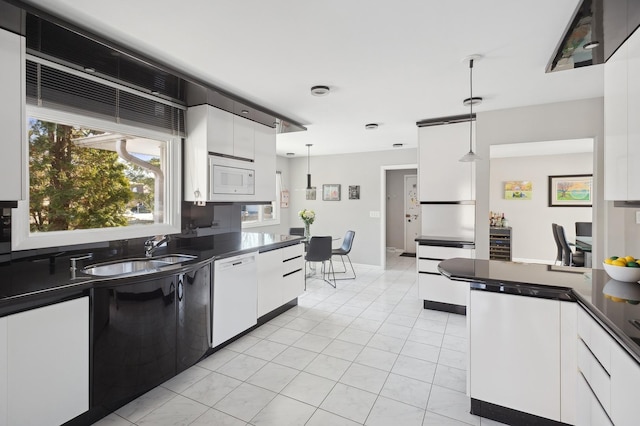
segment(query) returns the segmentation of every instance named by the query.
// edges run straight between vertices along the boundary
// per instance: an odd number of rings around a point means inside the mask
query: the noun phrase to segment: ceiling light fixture
[[[584,44],[583,47],[583,49],[593,49],[599,46],[600,44],[600,42],[594,40]]]
[[[249,112],[249,111],[245,109],[243,109],[242,108],[241,113],[245,115],[250,113]]]
[[[376,123],[369,123],[365,125],[365,129],[369,130],[373,130],[378,128],[379,125]]]
[[[466,107],[467,104],[470,108],[469,124],[470,128],[469,133],[469,152],[462,157],[459,161],[462,162],[474,162],[479,160],[481,158],[476,154],[474,153],[472,145],[473,133],[473,105],[481,102],[483,98],[475,97],[474,99],[473,92],[473,66],[474,62],[480,59],[482,55],[472,55],[464,59],[469,60],[470,80],[470,97],[464,100],[463,103]]]
[[[307,185],[306,189],[307,191],[311,190],[311,183],[310,164],[310,147],[313,145],[311,144],[306,144],[308,151],[308,161],[307,180]]]
[[[95,68],[91,67],[86,67],[83,69],[87,72],[91,73],[95,73]]]
[[[293,156],[296,154],[292,152],[288,152],[287,151],[286,156]]]
[[[311,88],[311,94],[315,96],[323,96],[327,95],[330,91],[330,89],[328,86],[320,85],[316,85]]]

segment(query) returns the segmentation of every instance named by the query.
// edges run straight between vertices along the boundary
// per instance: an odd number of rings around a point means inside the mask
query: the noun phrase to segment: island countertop
[[[528,297],[538,297],[577,302],[610,330],[612,336],[640,363],[640,329],[634,326],[634,320],[640,320],[640,284],[616,281],[610,278],[604,270],[478,259],[451,258],[439,263],[438,268],[442,274],[453,280],[470,282],[471,289],[495,291],[510,294],[516,294]]]

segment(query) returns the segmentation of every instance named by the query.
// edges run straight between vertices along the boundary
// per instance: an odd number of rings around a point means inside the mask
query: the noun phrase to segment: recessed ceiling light
[[[287,151],[286,156],[293,156],[296,154],[292,152],[288,152]]]
[[[159,91],[155,90],[153,90],[152,89],[151,94],[155,95],[159,95]]]
[[[241,113],[247,115],[245,114],[249,114],[249,111],[245,109],[241,110]]]
[[[394,148],[398,148],[403,147],[404,144],[402,143],[395,143],[392,145]]]
[[[86,72],[93,73],[96,71],[95,68],[89,67],[85,67],[84,69]]]
[[[584,44],[583,47],[585,49],[592,49],[599,46],[600,45],[599,41],[594,40],[594,41],[589,42]]]
[[[463,105],[465,106],[469,106],[470,104],[477,105],[481,104],[483,100],[483,98],[481,97],[475,97],[471,98],[467,98],[463,100]]]
[[[369,130],[373,130],[378,128],[378,124],[376,123],[370,123],[365,125],[365,129]]]
[[[323,96],[327,95],[330,91],[330,87],[322,85],[316,85],[318,86],[313,86],[311,89],[311,94],[315,96]]]

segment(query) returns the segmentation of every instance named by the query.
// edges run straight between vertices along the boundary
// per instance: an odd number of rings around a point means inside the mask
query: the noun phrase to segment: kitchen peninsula
[[[602,424],[629,425],[636,424],[635,399],[640,381],[640,284],[612,281],[604,271],[548,265],[454,258],[439,263],[438,270],[452,280],[468,282],[471,287],[467,317],[469,333],[469,364],[468,389],[471,399],[471,413],[511,424]]]

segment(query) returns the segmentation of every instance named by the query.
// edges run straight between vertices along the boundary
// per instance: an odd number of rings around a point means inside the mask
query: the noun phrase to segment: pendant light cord
[[[473,108],[473,80],[472,76],[473,68],[473,64],[474,60],[470,58],[470,66],[469,64],[470,72],[470,128],[469,151],[472,152],[472,134]]]

